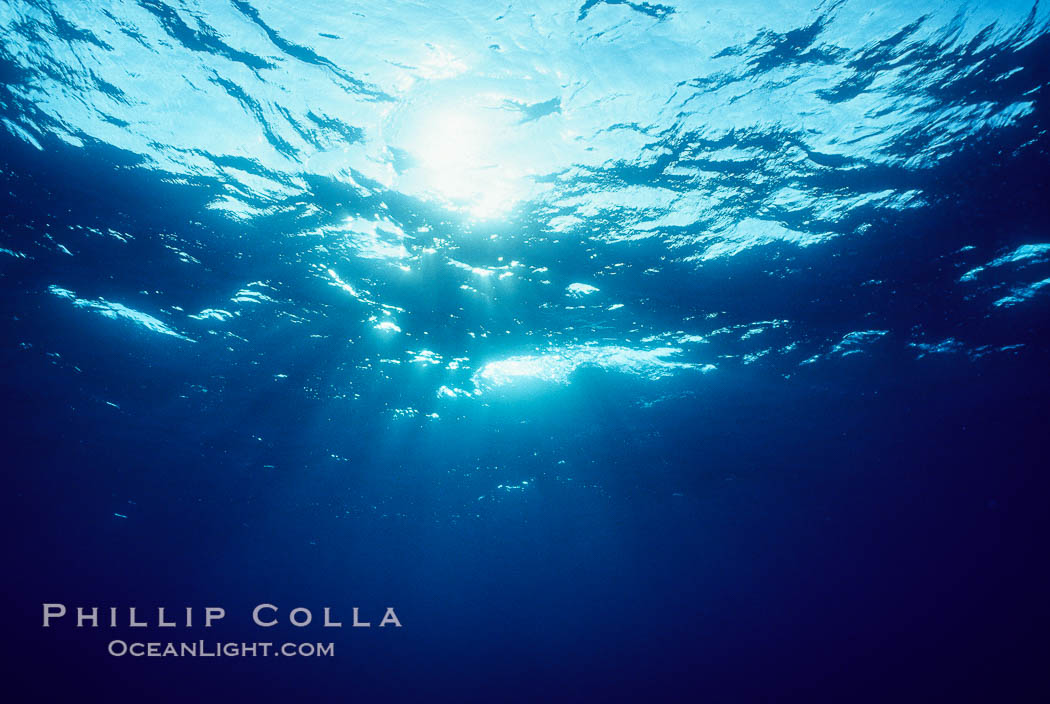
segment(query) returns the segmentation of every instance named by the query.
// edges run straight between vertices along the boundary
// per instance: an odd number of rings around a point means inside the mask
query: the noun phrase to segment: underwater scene
[[[1041,702],[1050,700],[1050,462],[1050,111],[1050,6],[1025,0],[655,1],[5,0],[0,5],[0,255],[7,701],[673,702]]]

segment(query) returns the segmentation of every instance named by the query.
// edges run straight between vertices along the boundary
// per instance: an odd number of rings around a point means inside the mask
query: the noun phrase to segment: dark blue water
[[[1045,701],[1050,694],[1047,435],[1050,292],[1049,32],[1047,8],[1024,3],[526,3],[481,7],[475,3],[11,1],[0,6],[0,266],[4,423],[4,645],[11,701],[917,701]],[[225,607],[228,616],[212,629],[40,627],[42,603],[92,607]],[[131,658],[106,654],[111,639],[334,642],[332,658]],[[355,605],[376,624],[393,605],[403,628],[256,627],[249,618],[256,604],[331,610],[347,625]]]

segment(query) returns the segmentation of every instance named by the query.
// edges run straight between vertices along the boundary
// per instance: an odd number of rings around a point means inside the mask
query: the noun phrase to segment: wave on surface
[[[408,388],[412,408],[478,398],[528,379],[568,383],[579,368],[597,368],[649,379],[751,365],[788,378],[815,365],[890,347],[914,356],[1015,354],[1031,342],[1024,327],[998,323],[1046,294],[1049,233],[1021,226],[1009,232],[985,229],[1002,208],[1032,205],[1039,187],[998,182],[1004,164],[1044,156],[1048,10],[1026,2],[944,3],[694,4],[532,2],[486,11],[471,3],[337,5],[321,2],[57,2],[18,0],[0,6],[0,108],[8,137],[42,154],[85,152],[123,179],[151,177],[155,194],[201,198],[197,214],[163,228],[168,203],[147,202],[11,214],[3,228],[3,268],[34,302],[48,295],[128,326],[126,338],[148,334],[200,343],[166,353],[206,361],[213,378],[249,364],[268,383],[295,381],[307,396],[343,400],[373,382]],[[48,204],[71,195],[36,193],[13,162],[5,171],[10,197]],[[24,346],[58,344],[59,332],[20,327]],[[330,360],[324,372],[302,369],[303,356]],[[952,202],[964,188],[985,200]]]

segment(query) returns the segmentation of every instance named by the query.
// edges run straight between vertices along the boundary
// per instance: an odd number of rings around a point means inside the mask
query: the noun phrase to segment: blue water
[[[344,3],[333,0],[7,1],[0,5],[0,353],[3,359],[5,644],[13,701],[658,701],[1047,701],[1048,553],[1047,409],[1050,398],[1049,9],[1026,2],[700,2]],[[214,632],[40,627],[43,602],[145,608],[223,605],[230,614]],[[192,640],[334,641],[335,658],[130,659],[106,655],[112,637]],[[247,616],[261,602],[341,612],[397,610],[402,629],[255,628]]]

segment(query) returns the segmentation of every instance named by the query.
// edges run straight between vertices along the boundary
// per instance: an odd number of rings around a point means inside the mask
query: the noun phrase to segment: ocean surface
[[[1050,701],[1050,481],[1047,476],[1050,345],[1050,7],[1025,1],[657,2],[345,2],[333,0],[5,0],[0,5],[0,340],[3,411],[4,657],[9,701],[688,702],[808,701]],[[215,629],[41,628],[42,603],[92,607],[226,607],[228,617]],[[132,658],[106,654],[111,639],[334,642],[335,656],[312,658]],[[285,619],[295,606],[350,622],[356,606],[372,629],[293,628]],[[260,602],[280,607],[281,625],[263,631],[248,616]],[[403,627],[375,627],[390,606]]]

